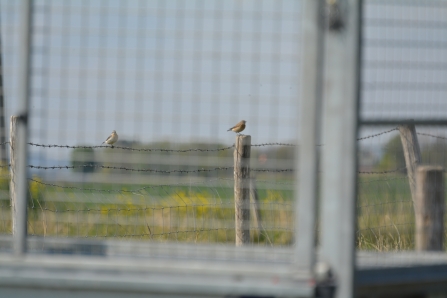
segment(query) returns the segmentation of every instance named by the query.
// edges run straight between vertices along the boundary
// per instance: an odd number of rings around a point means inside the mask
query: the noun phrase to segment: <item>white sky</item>
[[[145,142],[168,140],[173,142],[197,140],[232,144],[235,136],[226,130],[241,119],[247,120],[246,134],[251,134],[253,143],[294,141],[299,117],[300,85],[305,83],[300,73],[301,47],[300,0],[152,1],[87,0],[83,1],[41,0],[35,2],[31,107],[31,142],[75,145],[80,144],[99,145],[114,128],[123,139]],[[447,109],[447,6],[441,1],[376,1],[365,1],[362,112],[362,117],[445,117]],[[18,14],[15,1],[0,0],[2,39],[4,54],[7,119],[14,112]]]

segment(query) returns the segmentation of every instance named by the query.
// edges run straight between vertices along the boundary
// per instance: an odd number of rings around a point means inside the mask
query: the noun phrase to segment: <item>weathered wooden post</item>
[[[414,124],[407,124],[399,126],[399,130],[404,153],[405,160],[412,198],[414,206],[416,213],[416,168],[422,161],[421,157],[421,153],[418,141]]]
[[[443,169],[441,166],[418,166],[416,172],[416,199],[415,206],[416,226],[415,245],[417,251],[442,251],[444,239],[444,219],[445,201]]]
[[[256,229],[258,234],[258,238],[262,233],[263,230],[264,232],[265,237],[269,244],[273,244],[272,243],[268,235],[263,226],[260,211],[259,200],[258,193],[256,185],[256,180],[253,176],[250,180],[250,201],[252,205],[253,208],[251,209],[253,216],[254,221],[256,225]]]
[[[19,116],[11,116],[10,121],[10,194],[12,217],[12,234],[14,235],[15,247],[16,248],[15,253],[19,255],[25,252],[26,246],[27,222],[26,224],[27,208],[27,200],[26,198],[27,194],[26,165],[24,165],[20,156],[22,156],[20,151],[24,149],[22,146],[24,146],[23,137],[23,127],[19,128],[19,125],[23,125]],[[18,133],[19,129],[22,129],[22,134]]]
[[[251,136],[247,135],[237,135],[236,140],[234,154],[234,186],[235,208],[235,226],[236,246],[241,246],[250,242],[250,162],[251,140]]]

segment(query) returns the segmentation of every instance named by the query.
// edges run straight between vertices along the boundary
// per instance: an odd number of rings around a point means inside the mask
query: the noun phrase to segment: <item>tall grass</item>
[[[231,181],[224,185],[168,186],[153,186],[140,191],[131,191],[135,186],[101,185],[103,191],[93,191],[88,188],[98,189],[98,185],[83,185],[83,190],[42,185],[36,177],[36,181],[29,184],[30,196],[28,211],[28,230],[31,235],[66,237],[85,237],[135,239],[161,241],[174,241],[204,243],[234,243],[234,213],[233,190]],[[368,175],[360,175],[358,183],[357,218],[357,248],[363,250],[389,251],[414,249],[414,211],[407,176],[402,174],[372,176]],[[293,211],[293,183],[284,178],[283,183],[288,187],[272,189],[268,182],[258,182],[259,206],[262,220],[260,226],[252,217],[251,228],[251,235],[253,244],[270,245],[289,245],[293,243],[294,216]],[[0,198],[0,233],[11,234],[11,212],[8,191],[3,191],[5,195]],[[125,192],[115,192],[114,189],[121,189]],[[75,185],[65,184],[70,187]]]
[[[145,240],[220,243],[234,243],[235,236],[234,227],[235,216],[232,185],[216,186],[152,186],[140,191],[131,191],[130,187],[123,185],[118,188],[125,191],[114,192],[111,185],[103,185],[102,191],[98,191],[98,186],[83,185],[84,190],[77,189],[68,184],[63,188],[41,184],[37,177],[29,185],[30,197],[28,208],[28,230],[30,235],[65,237],[128,238]],[[252,218],[251,235],[253,243],[269,245],[289,245],[293,240],[292,190],[274,190],[264,187],[262,183],[258,183],[260,200],[259,208],[262,221],[260,225]],[[10,224],[5,224],[6,230]],[[132,189],[139,188],[132,185]],[[8,232],[2,229],[1,233]],[[95,190],[88,189],[93,186]]]

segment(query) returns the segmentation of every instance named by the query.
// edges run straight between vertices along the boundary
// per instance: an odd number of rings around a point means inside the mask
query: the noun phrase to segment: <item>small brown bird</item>
[[[234,126],[229,129],[228,130],[228,131],[232,131],[237,133],[238,134],[244,130],[246,126],[246,121],[244,120],[242,120]]]
[[[104,143],[112,145],[113,148],[113,144],[118,140],[118,135],[114,129],[111,134],[102,144],[104,144]]]

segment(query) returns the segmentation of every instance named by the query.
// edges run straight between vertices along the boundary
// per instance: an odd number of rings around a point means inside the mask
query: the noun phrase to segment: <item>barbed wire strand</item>
[[[215,152],[228,150],[234,148],[234,144],[230,146],[221,148],[207,149],[199,148],[177,149],[150,148],[134,148],[130,147],[112,146],[98,145],[100,146],[76,146],[66,145],[46,144],[26,143],[29,145],[38,147],[51,148],[62,148],[75,149],[79,148],[84,149],[107,148],[127,150],[141,152],[174,152],[178,153],[193,152],[195,151],[200,152]]]
[[[230,183],[235,181],[233,178],[215,178],[204,181],[197,181],[185,183],[162,184],[145,186],[140,188],[125,190],[127,189],[110,189],[88,188],[84,188],[72,186],[58,185],[53,183],[49,183],[38,180],[32,178],[28,178],[28,180],[42,185],[60,188],[65,189],[69,189],[83,191],[92,191],[108,193],[130,193],[138,195],[143,195],[139,192],[149,189],[153,189],[163,187],[181,187],[192,186],[196,187],[202,184],[209,184],[218,181],[222,181]],[[266,183],[292,186],[296,184],[293,182],[273,181],[269,180],[256,180],[257,183]],[[233,185],[227,184],[227,188],[233,188]],[[207,186],[212,188],[215,186]]]
[[[117,146],[112,146],[100,145],[96,146],[70,145],[44,144],[41,144],[29,142],[28,145],[32,146],[48,148],[62,148],[75,149],[79,148],[84,149],[109,148],[135,151],[140,152],[176,152],[180,153],[191,152],[215,152],[228,150],[234,148],[234,144],[230,146],[221,148],[206,149],[200,148],[176,149],[150,148],[137,148]],[[297,144],[287,143],[277,143],[270,143],[252,144],[251,147],[274,146],[288,146],[293,147]],[[398,130],[396,126],[395,128],[375,134],[374,134],[356,139],[359,141],[376,137]],[[434,135],[429,133],[417,132],[418,135],[428,136],[430,137],[447,140],[447,137],[443,137]],[[0,145],[10,144],[10,141],[0,143]],[[315,146],[324,146],[324,144],[318,144]]]
[[[217,171],[232,170],[235,168],[233,167],[217,167],[209,169],[183,170],[178,169],[170,170],[144,169],[135,169],[124,167],[106,166],[102,165],[84,164],[86,165],[66,166],[42,166],[28,165],[29,168],[36,169],[46,170],[61,169],[89,168],[93,168],[108,169],[129,171],[136,172],[145,172],[167,174],[175,174],[173,173],[185,174]],[[259,169],[253,168],[249,171],[256,172],[269,172],[273,173],[292,172],[295,170],[290,168],[284,169],[266,169],[261,168]],[[356,173],[363,174],[384,174],[391,173],[399,171],[406,169],[406,167],[391,170],[375,171],[359,171]]]
[[[417,132],[418,136],[419,135],[427,136],[440,139],[447,140],[447,137],[436,136],[436,135],[431,134],[427,133]]]
[[[234,148],[235,146],[234,144],[230,146],[221,148],[207,149],[198,148],[180,149],[174,149],[152,148],[137,148],[117,146],[97,145],[99,146],[78,146],[68,145],[46,144],[30,143],[32,142],[26,144],[38,147],[51,148],[62,148],[75,149],[79,148],[84,149],[109,148],[127,150],[141,152],[176,152],[180,153],[191,152],[215,152],[228,150]],[[271,143],[251,144],[251,147],[276,146],[288,146],[293,147],[297,144],[288,143],[284,143],[274,142],[276,143]],[[367,139],[372,138],[398,130],[396,126],[395,128],[375,134],[374,134],[356,139],[359,141]],[[323,146],[323,144],[320,144],[316,146]],[[8,141],[4,143],[9,143]]]
[[[391,170],[375,171],[359,171],[356,173],[363,174],[385,174],[397,172],[402,171],[407,169],[407,167],[403,167],[399,168]]]

